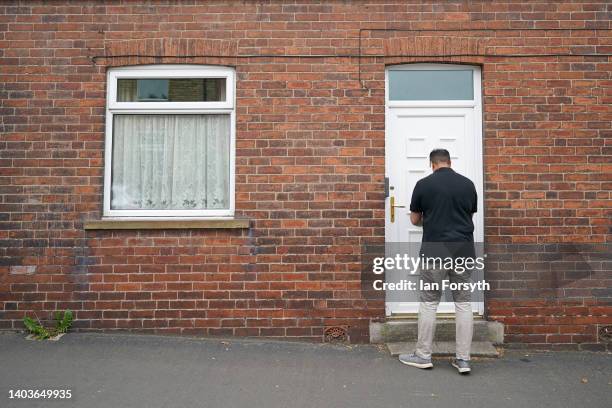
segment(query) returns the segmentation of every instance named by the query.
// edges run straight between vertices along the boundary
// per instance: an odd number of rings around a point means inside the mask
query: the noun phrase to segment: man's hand
[[[422,226],[422,213],[415,212],[411,212],[410,215],[410,219],[412,224],[416,226]]]

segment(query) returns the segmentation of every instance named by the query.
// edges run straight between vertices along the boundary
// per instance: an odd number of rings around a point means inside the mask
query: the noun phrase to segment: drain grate
[[[599,339],[603,342],[612,342],[612,326],[608,325],[606,326],[601,326],[599,329]]]
[[[326,342],[334,343],[341,342],[346,342],[348,338],[347,332],[346,328],[335,326],[326,328],[324,334]]]

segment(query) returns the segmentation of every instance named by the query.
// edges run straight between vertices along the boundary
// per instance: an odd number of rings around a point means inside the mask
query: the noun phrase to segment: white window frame
[[[105,145],[105,162],[103,216],[109,218],[147,219],[152,217],[169,219],[186,218],[233,218],[235,209],[235,72],[233,68],[217,66],[183,65],[169,65],[134,66],[114,68],[109,69],[107,73],[107,91]],[[229,197],[229,209],[168,210],[148,209],[124,210],[111,209],[112,146],[113,132],[113,117],[117,114],[229,114],[230,118]],[[117,85],[118,79],[142,79],[146,78],[226,78],[226,101],[165,102],[117,102]]]

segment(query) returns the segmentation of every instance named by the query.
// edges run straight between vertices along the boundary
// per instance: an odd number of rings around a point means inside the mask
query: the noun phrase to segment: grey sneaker
[[[469,361],[459,359],[455,359],[451,362],[452,366],[456,368],[460,374],[469,374],[471,370]]]
[[[425,359],[418,356],[414,353],[410,354],[399,354],[399,361],[404,364],[408,365],[422,369],[432,368],[433,366],[431,359]]]

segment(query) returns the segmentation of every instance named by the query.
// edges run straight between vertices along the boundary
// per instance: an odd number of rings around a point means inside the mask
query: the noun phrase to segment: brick
[[[205,5],[150,6],[145,21],[135,24],[130,16],[141,12],[134,3],[93,8],[64,5],[27,7],[23,19],[5,23],[1,78],[4,85],[0,150],[0,282],[1,328],[19,327],[21,315],[5,314],[33,310],[48,313],[61,306],[78,308],[76,329],[122,329],[175,334],[264,336],[323,340],[323,329],[331,324],[349,327],[350,341],[366,341],[369,318],[384,318],[384,303],[365,303],[358,291],[361,243],[384,242],[384,64],[433,61],[476,64],[483,66],[486,235],[487,243],[521,244],[596,243],[610,242],[610,128],[609,64],[599,57],[546,58],[410,57],[419,53],[510,53],[555,52],[565,46],[577,52],[610,53],[599,32],[574,30],[561,40],[553,31],[515,31],[511,37],[474,35],[475,22],[486,20],[489,28],[524,27],[527,18],[534,28],[556,28],[569,17],[576,28],[606,24],[605,5],[569,1],[559,5],[488,2],[475,9],[468,4],[434,4],[435,13],[406,13],[404,2],[394,1],[370,5],[367,14],[357,4],[271,5],[241,4],[242,14],[236,15],[234,5],[215,6],[215,24],[204,38],[197,33],[213,18]],[[108,67],[161,62],[230,65],[236,67],[236,213],[254,219],[250,230],[151,231],[83,231],[82,220],[97,219],[102,212],[105,123],[105,72]],[[489,294],[488,315],[509,325],[507,341],[560,349],[601,349],[594,340],[597,325],[609,323],[610,305],[596,303],[606,280],[582,279],[579,270],[556,277],[574,280],[573,286],[553,285],[546,263],[516,259],[496,265],[489,277],[496,289]],[[231,58],[238,53],[327,54],[355,52],[355,32],[374,16],[385,26],[406,26],[435,30],[428,34],[363,32],[364,54],[394,54],[396,58],[362,58],[360,74],[355,60],[344,58]],[[91,56],[139,54],[144,51],[153,55],[215,55],[219,58],[101,57],[92,65]],[[467,29],[454,36],[436,35],[435,28]],[[575,304],[553,300],[575,295]],[[242,15],[263,15],[257,24]],[[313,32],[324,27],[325,39]],[[361,74],[367,90],[355,79]],[[163,39],[147,37],[161,31]]]

